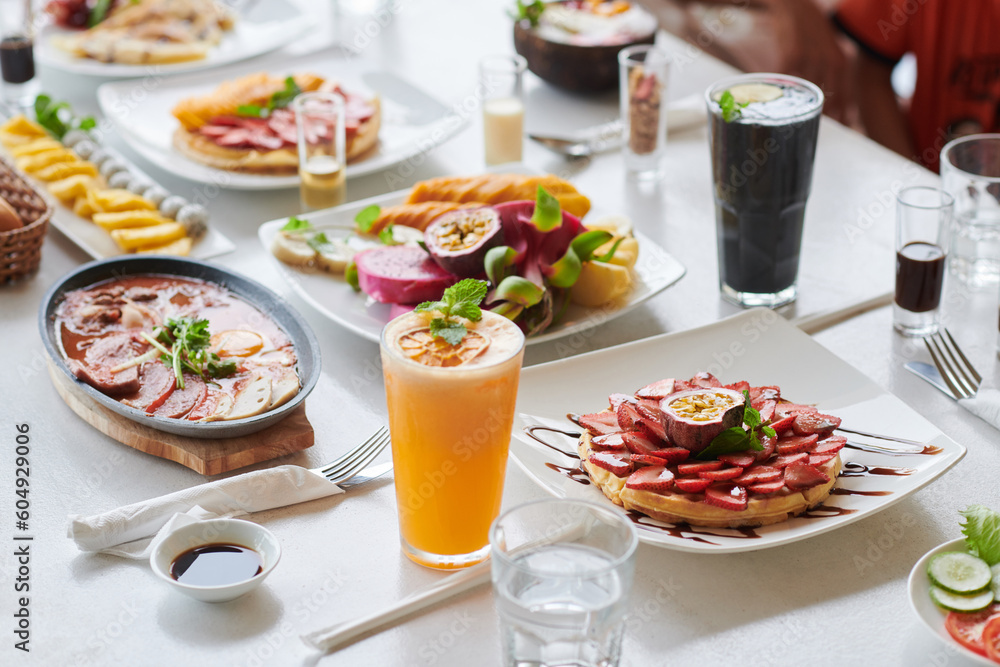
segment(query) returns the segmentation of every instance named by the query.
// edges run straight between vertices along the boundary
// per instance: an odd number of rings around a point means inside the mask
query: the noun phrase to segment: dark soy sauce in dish
[[[259,553],[241,545],[216,543],[199,546],[183,552],[172,561],[170,568],[171,577],[183,584],[198,586],[220,586],[238,583],[248,580],[262,572],[263,561]]]

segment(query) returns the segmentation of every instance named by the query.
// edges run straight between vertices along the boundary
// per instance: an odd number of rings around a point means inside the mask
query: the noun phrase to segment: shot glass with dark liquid
[[[933,187],[917,186],[902,189],[897,196],[896,251],[896,276],[893,321],[896,330],[906,336],[922,336],[934,333],[938,330],[940,318],[940,306],[951,225],[954,209],[954,198],[945,191]]]
[[[2,81],[0,93],[7,102],[23,107],[33,101],[35,70],[33,51],[34,18],[31,0],[0,0],[0,77]]]

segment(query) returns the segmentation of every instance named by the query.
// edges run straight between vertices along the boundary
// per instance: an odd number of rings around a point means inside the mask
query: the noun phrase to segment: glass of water
[[[950,256],[948,262],[949,272],[969,287],[980,287],[1000,282],[1000,134],[978,134],[957,139],[945,145],[941,152],[940,169],[944,189],[955,197],[954,218]]]
[[[500,616],[505,665],[509,667],[544,666],[615,667],[619,664],[625,616],[634,573],[635,555],[638,539],[633,524],[618,511],[589,502],[566,500],[541,500],[518,506],[501,515],[491,527],[492,575],[496,605]]]

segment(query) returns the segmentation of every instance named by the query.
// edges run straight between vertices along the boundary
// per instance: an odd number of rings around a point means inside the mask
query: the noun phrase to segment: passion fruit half
[[[700,451],[709,445],[715,437],[725,430],[742,424],[745,404],[745,398],[740,392],[722,388],[703,388],[678,392],[660,400],[660,407],[668,437],[675,445],[696,452]]]
[[[484,261],[487,251],[504,243],[503,230],[499,213],[491,207],[455,210],[441,215],[428,225],[424,233],[424,241],[431,256],[442,269],[463,278],[474,277],[484,274]]]

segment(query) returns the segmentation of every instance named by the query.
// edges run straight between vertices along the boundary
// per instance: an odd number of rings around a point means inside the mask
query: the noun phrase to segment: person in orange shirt
[[[841,30],[858,43],[859,51],[854,68],[855,91],[861,119],[869,136],[887,147],[937,171],[940,151],[949,140],[970,134],[997,131],[1000,122],[1000,0],[841,0],[834,18]],[[891,85],[892,70],[906,53],[914,53],[917,65],[916,88],[907,108],[902,107]]]

